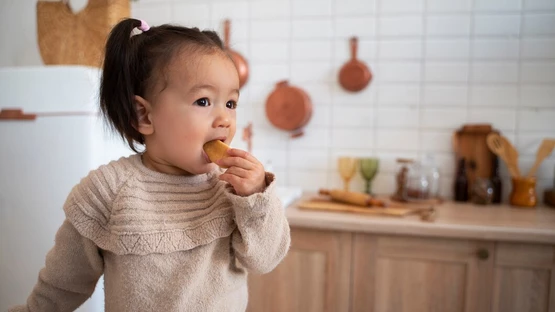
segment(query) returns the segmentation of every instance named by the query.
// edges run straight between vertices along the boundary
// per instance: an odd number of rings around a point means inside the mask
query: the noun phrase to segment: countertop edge
[[[542,244],[555,244],[555,231],[543,230],[536,230],[502,227],[492,227],[465,225],[447,225],[435,224],[432,226],[428,223],[403,224],[401,228],[393,224],[380,222],[374,222],[369,221],[364,224],[337,220],[328,222],[324,225],[322,220],[295,217],[293,218],[288,218],[291,227],[298,227],[325,230],[331,230],[372,234],[405,235],[442,238],[461,239],[467,239],[509,242],[535,243]]]
[[[436,207],[438,216],[436,220],[430,222],[421,220],[415,215],[402,217],[362,215],[342,212],[324,211],[317,211],[298,208],[297,204],[301,201],[313,198],[314,193],[304,193],[302,197],[292,203],[285,209],[285,213],[291,227],[360,233],[428,237],[456,239],[465,239],[502,242],[548,244],[555,245],[555,209],[543,207],[535,209],[519,209],[505,205],[489,209],[483,206],[466,203],[445,202]]]

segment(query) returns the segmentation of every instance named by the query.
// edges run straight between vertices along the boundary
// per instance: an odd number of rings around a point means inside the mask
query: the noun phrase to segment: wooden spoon
[[[519,155],[518,152],[511,142],[504,136],[500,136],[500,137],[503,142],[508,158],[509,163],[508,166],[512,168],[517,175],[517,176],[521,176],[521,175],[518,164],[518,159]]]
[[[529,178],[533,177],[542,161],[548,156],[550,155],[555,146],[555,140],[551,139],[544,139],[538,149],[535,162],[533,166],[530,170],[527,176]]]
[[[508,156],[508,152],[503,141],[500,136],[496,133],[490,133],[487,137],[487,144],[490,149],[493,153],[497,155],[505,162],[512,177],[518,177],[518,176],[514,169],[510,164],[509,158]]]

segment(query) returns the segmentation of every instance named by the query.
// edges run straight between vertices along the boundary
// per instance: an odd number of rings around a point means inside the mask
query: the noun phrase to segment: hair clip
[[[140,30],[144,32],[148,31],[150,28],[150,27],[144,20],[140,20],[141,24],[138,28]]]

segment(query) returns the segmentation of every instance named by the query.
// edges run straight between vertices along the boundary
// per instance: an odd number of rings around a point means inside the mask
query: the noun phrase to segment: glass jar
[[[471,194],[471,201],[475,204],[484,205],[488,205],[493,202],[494,190],[493,184],[490,179],[486,178],[477,178],[474,182],[472,187]]]
[[[415,162],[410,166],[407,178],[405,190],[405,198],[408,200],[425,200],[439,198],[439,186],[440,174],[433,158],[431,155],[427,155],[420,161]]]
[[[405,201],[407,181],[408,177],[409,168],[413,162],[413,159],[400,158],[396,160],[397,164],[396,183],[396,188],[395,192],[391,196],[392,199],[398,201]]]
[[[430,198],[439,198],[440,177],[440,173],[433,156],[429,154],[425,154],[423,161],[423,167],[428,179],[429,186]]]
[[[430,198],[430,185],[427,174],[425,172],[421,162],[417,162],[413,163],[408,172],[405,190],[405,198],[408,200],[425,200]]]

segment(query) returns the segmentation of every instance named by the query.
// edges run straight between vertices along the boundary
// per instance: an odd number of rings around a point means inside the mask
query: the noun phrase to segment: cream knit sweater
[[[281,204],[274,192],[273,174],[267,173],[267,187],[264,192],[242,197],[233,194],[230,187],[217,178],[221,171],[195,176],[173,176],[152,171],[144,166],[138,154],[109,163],[93,171],[72,190],[64,206],[66,219],[56,235],[55,245],[46,257],[46,266],[40,271],[38,281],[24,306],[13,307],[10,311],[73,311],[91,296],[99,277],[104,273],[105,310],[110,312],[143,311],[245,311],[247,304],[247,272],[264,273],[271,271],[285,256],[290,244],[289,227]]]

